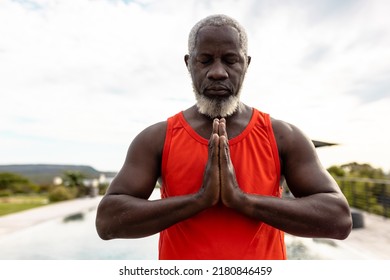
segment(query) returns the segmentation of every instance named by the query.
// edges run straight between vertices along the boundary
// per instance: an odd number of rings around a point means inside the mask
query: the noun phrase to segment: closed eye
[[[238,62],[239,62],[239,57],[235,55],[228,55],[230,56],[226,56],[224,59],[224,61],[228,64],[234,64]]]
[[[202,56],[197,57],[197,61],[202,64],[208,64],[212,62],[212,57],[210,56],[204,55],[200,55]]]

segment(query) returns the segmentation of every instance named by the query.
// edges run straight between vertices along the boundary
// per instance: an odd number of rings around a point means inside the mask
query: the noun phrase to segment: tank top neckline
[[[229,139],[229,145],[233,145],[239,142],[245,138],[250,132],[256,123],[257,118],[259,114],[259,111],[254,108],[252,108],[252,115],[250,120],[245,129],[238,135],[233,138]],[[205,145],[208,145],[209,139],[207,139],[199,135],[190,125],[187,121],[184,116],[184,112],[182,110],[179,114],[179,120],[182,125],[189,135],[197,141]]]

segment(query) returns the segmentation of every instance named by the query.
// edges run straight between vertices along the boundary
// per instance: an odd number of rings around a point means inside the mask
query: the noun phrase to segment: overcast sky
[[[151,0],[126,1],[112,0],[0,0],[0,164],[44,163],[63,164],[86,164],[101,170],[117,171],[122,165],[130,142],[144,128],[191,106],[195,100],[183,57],[187,51],[187,38],[190,28],[200,19],[211,14],[222,13],[232,16],[242,23],[249,35],[249,50],[252,60],[243,89],[242,99],[245,103],[298,126],[312,139],[339,143],[335,146],[317,149],[324,167],[355,161],[390,170],[390,16],[390,1],[382,0],[358,1],[352,0],[292,1],[250,0],[246,1],[172,0],[165,1]]]

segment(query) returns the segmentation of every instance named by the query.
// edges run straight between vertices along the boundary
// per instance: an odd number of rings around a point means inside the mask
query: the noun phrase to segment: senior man
[[[166,120],[148,127],[135,137],[129,148],[124,164],[108,189],[98,208],[96,223],[99,236],[104,239],[123,238],[139,238],[159,233],[159,259],[287,259],[283,232],[299,236],[345,239],[351,231],[351,217],[348,203],[336,183],[321,164],[311,140],[294,125],[272,118],[267,114],[240,102],[240,92],[251,58],[247,52],[247,36],[244,29],[236,20],[224,15],[213,15],[202,20],[193,27],[189,35],[188,54],[183,58],[191,76],[196,99],[196,104]],[[148,200],[158,180],[161,185],[161,199],[152,201]],[[281,197],[283,180],[285,179],[294,198]]]

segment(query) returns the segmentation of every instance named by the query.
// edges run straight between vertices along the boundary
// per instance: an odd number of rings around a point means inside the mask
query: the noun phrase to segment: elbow
[[[103,240],[108,240],[113,239],[112,234],[110,234],[109,227],[105,221],[104,222],[104,218],[99,217],[99,214],[96,219],[95,225],[98,236]]]
[[[345,226],[339,227],[339,228],[335,234],[334,239],[343,240],[344,240],[348,237],[351,232],[352,228],[352,222],[350,225],[346,224]]]
[[[105,241],[113,239],[108,236],[110,235],[105,234],[98,230],[97,233],[98,231],[98,236],[103,240]]]
[[[350,212],[348,209],[347,213],[346,213],[339,218],[337,223],[336,224],[333,239],[344,240],[348,237],[352,230],[352,217]]]
[[[351,211],[348,203],[344,196],[339,199],[337,204],[335,204],[333,209],[335,210],[329,218],[330,219],[332,219],[333,223],[333,230],[331,230],[331,238],[341,240],[345,240],[350,234],[351,233],[353,224],[352,219]]]
[[[342,240],[346,239],[349,235],[351,233],[353,224],[352,221],[352,217],[349,213],[349,215],[346,219],[345,225],[343,226],[343,230],[341,234],[339,239]]]
[[[112,239],[109,234],[105,233],[107,232],[105,231],[100,227],[96,226],[98,227],[96,227],[98,235],[101,239],[106,241]]]
[[[106,207],[107,202],[106,204],[104,197],[103,199],[98,206],[95,222],[95,226],[98,236],[103,240],[107,240],[114,239],[115,237],[113,232],[112,217],[110,211],[107,210],[110,209]]]
[[[136,235],[136,229],[134,229],[134,224],[130,219],[126,222],[120,220],[120,214],[118,215],[119,210],[117,209],[115,210],[107,206],[109,205],[107,201],[103,199],[98,207],[95,222],[95,226],[98,236],[103,240],[109,240],[121,238],[131,238],[144,237]]]

